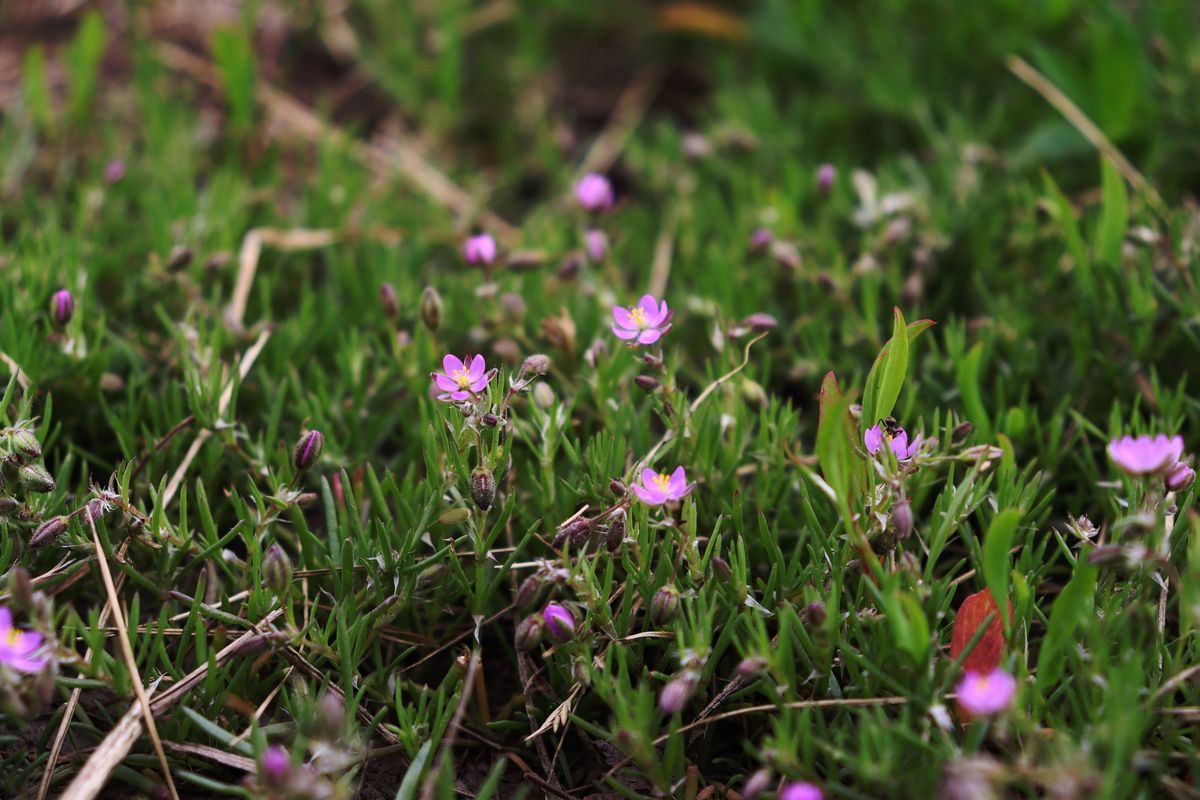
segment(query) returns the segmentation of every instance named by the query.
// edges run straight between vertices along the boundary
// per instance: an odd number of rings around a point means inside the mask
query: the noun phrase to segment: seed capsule
[[[323,434],[317,430],[311,430],[300,438],[294,447],[292,455],[293,466],[299,471],[306,471],[316,463],[322,452],[324,439]]]
[[[29,543],[32,548],[40,548],[52,543],[68,529],[68,518],[64,516],[56,516],[42,523],[34,532]]]

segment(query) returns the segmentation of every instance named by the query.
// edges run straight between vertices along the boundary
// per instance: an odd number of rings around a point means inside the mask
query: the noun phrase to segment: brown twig
[[[431,800],[434,796],[438,778],[451,753],[460,728],[466,708],[473,694],[472,690],[475,673],[479,666],[481,653],[478,641],[469,658],[463,681],[461,693],[457,706],[443,737],[438,756],[433,766],[427,774],[422,786],[421,800]],[[477,641],[481,624],[480,622],[474,630]]]

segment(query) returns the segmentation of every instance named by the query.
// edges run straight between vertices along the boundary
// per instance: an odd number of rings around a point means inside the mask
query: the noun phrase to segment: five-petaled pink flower
[[[613,191],[610,181],[604,176],[596,173],[588,173],[576,184],[575,195],[577,200],[583,208],[589,211],[595,211],[606,210],[612,206],[614,198]]]
[[[448,353],[443,360],[444,373],[432,372],[431,377],[438,388],[445,392],[449,399],[457,401],[466,399],[473,394],[477,394],[485,390],[496,371],[488,372],[482,354],[462,359]],[[466,359],[470,359],[469,365]]]
[[[889,433],[877,424],[867,430],[864,434],[864,443],[869,453],[873,455],[879,452],[886,442],[897,461],[905,461],[911,458],[918,450],[922,440],[919,434],[910,443],[906,431],[902,428],[896,428],[894,433]]]
[[[1005,710],[1010,706],[1014,698],[1017,686],[1015,678],[1003,669],[997,668],[987,673],[969,671],[965,673],[956,688],[957,701],[963,710],[974,716],[983,716],[996,714]]]
[[[468,238],[464,245],[463,251],[466,261],[471,264],[490,265],[495,259],[497,255],[497,245],[495,240],[490,234],[482,233]]]
[[[648,294],[642,297],[637,305],[629,308],[614,306],[612,310],[614,321],[612,328],[613,332],[618,338],[644,345],[655,343],[671,329],[671,313],[665,300],[660,302]]]
[[[641,485],[633,485],[632,489],[636,496],[645,503],[652,506],[656,506],[673,501],[677,501],[689,494],[693,486],[688,484],[684,468],[680,466],[670,475],[655,472],[652,468],[644,468],[641,473]]]
[[[4,664],[18,671],[31,673],[41,671],[47,663],[45,658],[34,657],[34,653],[43,645],[43,638],[40,633],[22,630],[13,626],[12,612],[6,607],[0,607],[0,664]]]
[[[1151,474],[1163,471],[1174,465],[1183,454],[1184,445],[1182,437],[1178,435],[1170,437],[1163,434],[1155,436],[1145,435],[1114,438],[1109,444],[1107,450],[1110,457],[1123,471],[1135,476]]]
[[[819,787],[811,783],[803,782],[795,782],[786,785],[781,792],[779,796],[780,800],[822,800],[823,795]]]

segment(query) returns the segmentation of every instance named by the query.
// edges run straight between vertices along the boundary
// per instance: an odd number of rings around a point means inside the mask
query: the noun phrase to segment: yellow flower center
[[[668,485],[670,481],[670,477],[666,474],[656,473],[651,482],[660,492],[666,493]]]
[[[20,641],[22,635],[22,631],[14,626],[8,630],[5,636],[5,643],[11,647],[15,647]]]
[[[648,325],[645,313],[641,307],[630,307],[629,311],[632,319],[639,329],[646,329]]]
[[[450,377],[463,389],[469,388],[471,381],[468,368],[465,366],[454,371]]]

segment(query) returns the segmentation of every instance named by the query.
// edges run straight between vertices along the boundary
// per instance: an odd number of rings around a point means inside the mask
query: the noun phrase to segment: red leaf
[[[985,589],[966,598],[961,605],[956,616],[952,631],[951,648],[951,657],[957,659],[966,648],[988,615],[999,611],[990,591]],[[1003,625],[1000,615],[996,613],[983,635],[964,661],[962,670],[983,673],[990,672],[998,667],[1002,659],[1005,643]],[[1012,617],[1012,604],[1008,601],[1008,614]]]

